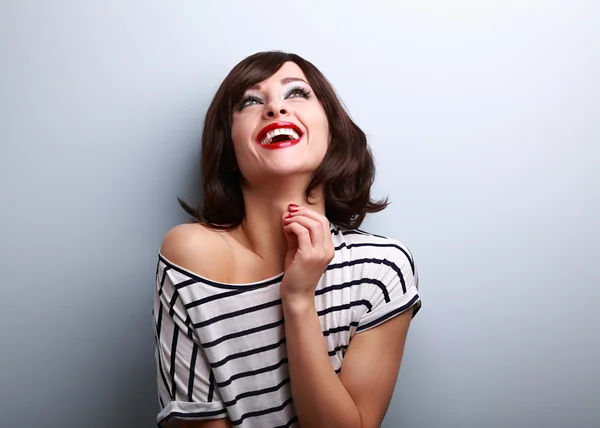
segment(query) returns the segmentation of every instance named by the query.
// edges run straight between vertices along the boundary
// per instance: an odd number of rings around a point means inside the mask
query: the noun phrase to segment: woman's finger
[[[320,222],[320,223],[324,225],[326,224],[328,229],[329,227],[329,220],[324,216],[309,208],[303,207],[299,207],[296,209],[292,209],[291,212],[292,214],[296,213],[301,214]]]
[[[293,233],[296,237],[298,243],[298,247],[300,251],[308,252],[313,248],[310,236],[309,230],[299,223],[297,222],[292,222],[283,227],[286,233]]]
[[[296,234],[291,230],[286,228],[287,222],[283,221],[284,230],[284,234],[286,238],[288,246],[288,250],[293,250],[298,248],[298,240]]]
[[[326,247],[333,243],[332,242],[330,226],[330,221],[324,216],[310,209],[302,207],[299,207],[298,209],[290,211],[292,216],[297,216],[299,215],[307,217],[316,221],[320,223],[322,232],[321,235],[322,239],[318,241]],[[315,243],[315,241],[312,242]]]
[[[295,222],[300,224],[308,230],[310,235],[310,239],[313,246],[317,248],[321,248],[323,241],[323,232],[321,223],[318,221],[308,217],[301,214],[296,214],[292,213],[290,217],[285,217],[285,222],[289,223],[293,223]]]

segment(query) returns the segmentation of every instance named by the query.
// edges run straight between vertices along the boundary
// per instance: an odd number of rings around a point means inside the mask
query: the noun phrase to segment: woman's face
[[[274,75],[246,91],[240,103],[234,107],[231,133],[237,162],[243,177],[250,183],[259,183],[263,179],[276,176],[302,175],[311,176],[321,163],[326,153],[330,138],[328,122],[324,109],[314,94],[299,66],[292,62],[286,62]]]

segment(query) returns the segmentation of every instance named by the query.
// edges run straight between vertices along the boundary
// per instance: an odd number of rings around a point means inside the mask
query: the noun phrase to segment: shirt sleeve
[[[380,262],[376,268],[373,276],[374,290],[367,298],[370,304],[370,309],[363,314],[359,320],[356,333],[368,330],[408,310],[412,310],[413,318],[421,308],[421,300],[419,293],[418,273],[411,253],[407,248],[397,241],[392,241],[394,246]]]
[[[191,325],[184,305],[178,297],[178,293],[163,266],[159,261],[154,299],[153,319],[155,342],[155,354],[157,375],[158,397],[161,410],[157,417],[158,427],[169,427],[177,420],[207,420],[227,417],[226,409],[202,347]]]

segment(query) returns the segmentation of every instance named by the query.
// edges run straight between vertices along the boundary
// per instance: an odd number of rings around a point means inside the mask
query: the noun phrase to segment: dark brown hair
[[[388,200],[372,201],[370,194],[375,174],[374,161],[364,133],[351,119],[325,76],[311,63],[295,54],[273,51],[256,53],[244,59],[233,68],[218,89],[207,111],[202,135],[201,160],[202,186],[202,201],[196,210],[179,198],[180,203],[184,210],[199,222],[215,229],[232,229],[240,225],[245,216],[240,174],[235,157],[231,135],[233,109],[248,88],[265,80],[277,72],[284,63],[291,61],[298,65],[305,75],[314,93],[324,108],[329,125],[331,140],[324,158],[306,189],[306,199],[308,203],[312,192],[318,186],[323,185],[327,218],[335,224],[350,228],[358,228],[367,214],[381,211],[387,207]]]

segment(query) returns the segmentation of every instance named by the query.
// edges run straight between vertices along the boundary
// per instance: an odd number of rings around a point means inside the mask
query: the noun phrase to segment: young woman
[[[182,202],[182,206],[198,221],[176,227],[166,234],[159,254],[154,310],[159,401],[162,409],[157,425],[206,428],[245,427],[363,428],[379,426],[386,412],[397,379],[409,323],[420,307],[417,276],[411,252],[398,241],[357,230],[367,213],[382,211],[388,201],[373,201],[369,195],[375,170],[365,135],[349,117],[325,77],[311,63],[292,53],[262,52],[246,58],[233,68],[218,90],[207,112],[202,139],[202,203],[197,211]]]

